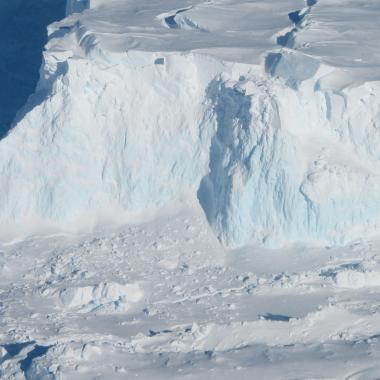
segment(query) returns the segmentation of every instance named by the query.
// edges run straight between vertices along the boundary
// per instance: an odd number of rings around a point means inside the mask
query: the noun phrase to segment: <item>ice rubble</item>
[[[71,287],[60,289],[58,292],[58,297],[62,305],[68,308],[80,309],[83,312],[95,311],[105,313],[116,311],[119,312],[124,312],[142,298],[142,292],[137,284],[102,283],[79,287]]]
[[[252,242],[280,245],[290,241],[314,240],[337,244],[377,230],[380,217],[380,168],[379,164],[380,116],[380,85],[375,74],[378,62],[359,65],[352,51],[350,56],[355,64],[348,67],[347,54],[341,68],[338,54],[328,47],[315,49],[313,28],[316,22],[331,39],[336,31],[324,19],[324,3],[296,0],[278,1],[276,12],[264,2],[220,1],[216,4],[203,1],[141,1],[138,5],[117,1],[72,1],[67,4],[68,18],[49,27],[50,40],[45,51],[39,86],[24,108],[24,116],[5,139],[0,141],[0,218],[3,234],[10,236],[19,228],[26,230],[37,221],[66,226],[86,217],[99,220],[121,209],[130,212],[142,212],[160,207],[190,192],[197,195],[211,225],[222,242],[232,247]],[[380,12],[380,7],[374,5],[370,12]]]

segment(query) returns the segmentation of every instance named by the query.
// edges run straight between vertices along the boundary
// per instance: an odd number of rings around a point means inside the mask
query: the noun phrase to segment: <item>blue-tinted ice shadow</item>
[[[20,367],[23,372],[26,373],[30,367],[32,363],[33,359],[40,357],[46,354],[50,347],[51,346],[45,346],[35,345],[34,349],[32,350],[28,353],[26,358],[20,361]]]
[[[0,140],[7,134],[17,113],[21,109],[35,89],[39,78],[39,71],[42,61],[42,52],[47,40],[47,26],[53,22],[65,17],[66,0],[13,0],[1,2],[0,7],[0,129]]]
[[[34,343],[34,341],[30,341],[32,342],[26,342],[16,343],[6,344],[1,347],[4,347],[10,357],[12,357],[18,355],[21,351],[24,348]]]
[[[267,313],[268,314],[262,315],[260,317],[265,320],[272,321],[289,322],[291,318],[292,317],[284,315]]]

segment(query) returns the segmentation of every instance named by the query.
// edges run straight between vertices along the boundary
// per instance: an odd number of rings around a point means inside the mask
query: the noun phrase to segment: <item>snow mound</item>
[[[346,271],[342,271],[337,273],[334,279],[338,287],[353,289],[357,289],[369,287],[380,287],[380,272],[376,271],[364,271],[362,272],[358,271],[348,270]]]
[[[338,341],[363,338],[363,331],[358,328],[355,313],[333,306],[329,306],[318,311],[310,313],[303,319],[292,318],[287,321],[262,320],[233,322],[224,325],[212,323],[199,325],[195,323],[189,327],[179,327],[173,331],[168,331],[164,333],[148,337],[139,335],[132,340],[132,345],[138,354],[155,351],[184,352],[200,351],[213,353],[229,351],[253,345],[266,344],[270,346],[281,346],[299,344],[316,344],[325,340]],[[377,314],[366,319],[368,332],[373,334],[379,321]]]
[[[75,309],[84,312],[109,313],[112,312],[126,312],[135,303],[141,300],[143,296],[143,293],[138,284],[102,283],[93,286],[73,287],[68,287],[58,290],[59,291],[49,289],[43,294],[46,296],[57,294],[61,305],[68,309]]]

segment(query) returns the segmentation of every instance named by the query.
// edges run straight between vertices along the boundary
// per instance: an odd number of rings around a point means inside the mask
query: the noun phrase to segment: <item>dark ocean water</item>
[[[39,78],[39,71],[42,61],[42,52],[47,40],[47,25],[65,17],[66,0],[0,0],[0,139],[7,134],[18,111],[26,102],[28,98],[34,91]]]

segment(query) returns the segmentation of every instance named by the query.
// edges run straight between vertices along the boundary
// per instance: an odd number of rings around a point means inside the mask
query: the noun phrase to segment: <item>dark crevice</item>
[[[259,318],[270,321],[285,322],[289,322],[291,318],[290,316],[277,314],[268,313],[264,315],[259,316],[261,317]]]
[[[21,351],[24,348],[34,343],[34,341],[30,341],[32,342],[28,342],[14,343],[2,345],[2,347],[4,347],[10,357],[12,357],[18,355]]]
[[[301,11],[300,10],[296,10],[298,11],[290,12],[288,15],[289,19],[295,24],[297,24],[301,22],[303,18],[301,15]]]
[[[317,4],[317,0],[305,0],[308,9],[298,10],[288,13],[289,20],[293,23],[294,27],[283,35],[279,36],[277,39],[277,44],[284,47],[292,48],[294,43],[294,39],[296,34],[299,30],[299,28],[302,28],[301,24],[306,15],[310,12],[312,7]]]
[[[183,13],[191,9],[191,7],[189,8],[181,9],[175,12],[174,14],[167,17],[166,16],[164,20],[167,26],[172,29],[178,29],[179,27],[179,26],[175,20],[175,18],[178,14]]]
[[[50,347],[51,346],[45,346],[35,345],[33,350],[32,350],[27,354],[26,358],[20,361],[20,367],[22,371],[26,374],[32,363],[33,359],[40,357],[46,354]]]

